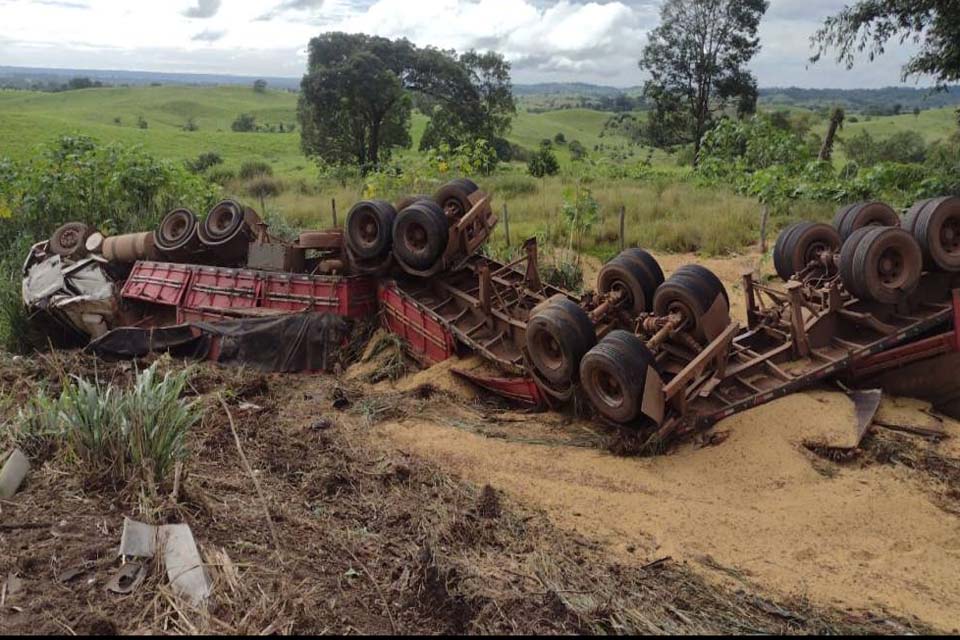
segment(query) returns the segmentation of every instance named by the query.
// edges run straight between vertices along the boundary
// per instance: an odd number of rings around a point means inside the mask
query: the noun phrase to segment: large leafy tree
[[[920,44],[920,49],[902,69],[904,79],[911,76],[930,76],[941,86],[960,80],[960,3],[955,0],[860,0],[827,19],[811,39],[816,52],[811,60],[816,61],[829,51],[835,51],[838,61],[852,67],[858,53],[865,53],[870,60],[883,53],[888,43],[893,40],[901,44],[910,41]]]
[[[398,73],[400,63],[395,54],[402,52],[410,45],[361,35],[353,36],[340,33],[327,33],[311,41],[308,71],[301,83],[298,116],[301,126],[301,146],[307,155],[317,157],[331,164],[355,164],[362,167],[376,165],[387,157],[393,147],[408,147],[411,142],[408,129],[411,111],[411,101],[404,91]]]
[[[469,52],[461,56],[434,48],[418,48],[406,40],[392,40],[360,34],[327,33],[311,40],[308,70],[302,81],[298,115],[301,123],[301,145],[306,153],[331,164],[356,164],[362,167],[374,166],[388,158],[392,148],[410,146],[409,126],[413,97],[430,118],[423,146],[432,147],[445,143],[454,146],[480,138],[489,141],[506,130],[516,109],[512,94],[508,65],[499,54]]]
[[[661,146],[693,142],[698,157],[702,136],[710,129],[715,113],[732,108],[739,113],[749,113],[755,110],[757,95],[756,79],[745,67],[759,49],[758,26],[768,6],[767,0],[666,0],[661,9],[661,24],[651,32],[639,63],[651,76],[644,86],[644,95],[653,105],[648,126],[648,135],[653,143]]]

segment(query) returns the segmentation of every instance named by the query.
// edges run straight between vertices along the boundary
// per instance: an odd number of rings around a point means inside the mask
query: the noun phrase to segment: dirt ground
[[[146,509],[142,494],[97,486],[56,446],[29,450],[34,467],[18,495],[0,503],[0,633],[812,633],[871,633],[956,632],[960,624],[960,425],[937,418],[913,400],[886,398],[876,420],[941,429],[946,438],[931,438],[873,427],[857,450],[846,452],[810,444],[848,436],[853,409],[843,392],[827,389],[797,394],[726,420],[707,435],[656,458],[620,458],[608,452],[613,434],[571,413],[525,413],[477,392],[450,374],[451,362],[420,372],[388,348],[337,376],[280,376],[198,365],[191,376],[191,393],[205,406],[203,422],[194,430],[180,493]],[[195,610],[172,593],[159,566],[131,596],[116,596],[103,588],[120,564],[117,552],[124,516],[160,523],[186,522],[192,528],[215,586],[208,608]],[[18,359],[0,356],[0,436],[39,386],[54,394],[65,371],[129,385],[134,367],[70,354]],[[231,417],[262,494],[242,462],[230,428]],[[721,274],[731,289],[743,266],[726,263]],[[688,261],[682,256],[663,261],[667,271]],[[162,368],[185,366],[164,358]],[[483,366],[474,359],[456,366]]]

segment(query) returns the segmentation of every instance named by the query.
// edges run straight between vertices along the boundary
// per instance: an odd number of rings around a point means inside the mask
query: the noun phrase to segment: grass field
[[[263,203],[267,209],[299,228],[329,225],[331,218],[331,199],[336,198],[341,213],[365,194],[363,183],[343,185],[318,179],[316,166],[300,152],[298,131],[283,133],[242,133],[231,131],[231,124],[240,113],[252,113],[260,125],[295,124],[297,95],[283,91],[254,92],[251,87],[162,87],[106,88],[56,93],[0,91],[0,155],[23,160],[59,135],[86,134],[100,141],[142,145],[147,152],[168,160],[185,161],[212,150],[223,158],[225,168],[235,170],[246,160],[263,160],[286,185],[282,194]],[[760,206],[754,201],[720,189],[705,189],[661,178],[656,180],[602,180],[589,185],[601,206],[599,223],[589,232],[584,249],[598,253],[609,252],[616,237],[616,212],[626,207],[628,241],[664,250],[721,253],[735,251],[756,239]],[[525,167],[518,163],[502,166],[498,174],[484,181],[501,203],[509,204],[514,239],[536,233],[557,237],[563,195],[579,178],[565,146],[556,146],[564,176],[541,181],[526,177]],[[565,109],[536,114],[520,109],[508,138],[529,150],[562,132],[567,141],[579,140],[595,158],[604,155],[593,150],[600,144],[641,161],[648,151],[617,135],[601,135],[609,113],[583,109]],[[955,111],[948,108],[890,117],[875,117],[846,125],[841,136],[851,136],[864,129],[881,138],[906,129],[918,130],[928,142],[942,138],[956,128]],[[801,204],[774,223],[774,229],[788,219],[803,217],[827,219],[832,206]],[[426,122],[424,115],[413,114],[413,147],[398,154],[398,163],[414,155]],[[653,164],[677,170],[675,158],[659,151],[652,155]],[[227,184],[226,194],[249,198],[241,181]],[[190,119],[199,127],[195,132],[183,130]],[[821,134],[827,125],[821,120],[814,129]],[[147,122],[147,129],[137,127],[140,117]],[[838,149],[836,163],[843,163],[842,149]],[[377,193],[390,199],[399,193]]]

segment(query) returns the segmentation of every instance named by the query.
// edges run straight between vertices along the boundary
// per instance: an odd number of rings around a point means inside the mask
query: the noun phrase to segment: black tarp
[[[141,357],[153,352],[169,352],[179,357],[205,358],[214,352],[216,361],[223,364],[243,365],[266,372],[330,371],[339,359],[341,347],[348,336],[349,326],[348,321],[336,315],[306,312],[265,317],[226,319],[218,322],[198,322],[158,328],[122,327],[111,331],[89,344],[88,349],[104,357],[124,358]]]

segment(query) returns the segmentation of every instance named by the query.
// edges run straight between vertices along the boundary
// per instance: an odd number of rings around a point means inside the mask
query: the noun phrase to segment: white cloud
[[[418,44],[463,51],[471,48],[500,50],[513,64],[515,82],[578,81],[625,85],[641,84],[644,77],[637,64],[649,30],[657,24],[660,0],[275,0],[175,0],[168,2],[145,0],[0,0],[0,63],[7,65],[208,72],[276,76],[299,76],[304,70],[308,40],[324,31],[338,30],[407,38]],[[912,48],[891,46],[890,52],[876,63],[848,71],[828,60],[809,66],[809,37],[824,17],[839,10],[849,0],[774,0],[761,26],[762,51],[752,64],[762,86],[785,85],[814,86],[881,86],[898,83],[900,67]],[[203,31],[190,16],[206,16]]]

